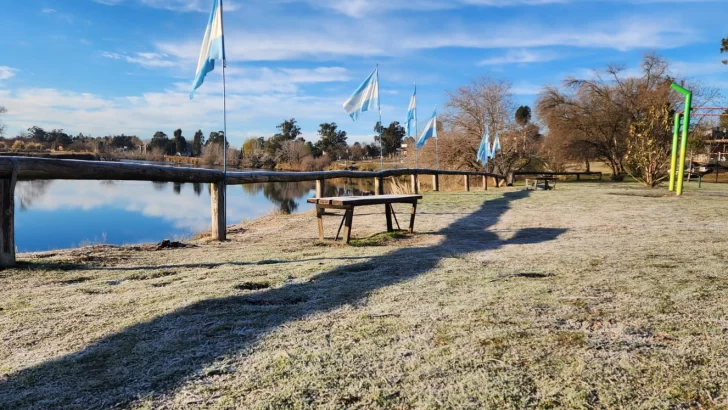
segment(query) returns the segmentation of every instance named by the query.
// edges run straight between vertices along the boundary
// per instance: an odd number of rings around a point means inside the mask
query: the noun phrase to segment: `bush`
[[[17,140],[12,144],[11,150],[16,151],[24,150],[25,149],[25,145],[23,141]]]

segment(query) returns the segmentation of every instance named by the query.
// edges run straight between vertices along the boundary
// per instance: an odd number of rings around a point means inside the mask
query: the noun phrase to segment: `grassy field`
[[[0,273],[0,408],[366,408],[728,408],[728,187],[708,186],[699,192],[692,183],[683,199],[630,184],[584,182],[558,185],[557,191],[527,192],[517,188],[477,192],[427,193],[420,206],[415,235],[383,235],[384,217],[380,208],[360,208],[354,220],[354,246],[318,242],[314,214],[270,216],[231,228],[230,241],[221,244],[192,241],[186,248],[156,250],[154,246],[120,247],[101,246],[54,253],[21,255],[22,266]],[[327,234],[332,237],[340,219],[326,217]],[[402,226],[407,223],[407,208],[396,207]]]

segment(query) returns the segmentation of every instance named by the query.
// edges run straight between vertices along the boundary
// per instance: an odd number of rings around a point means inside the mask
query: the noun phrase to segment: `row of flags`
[[[378,110],[381,124],[381,109],[379,95],[378,72],[378,66],[361,85],[356,90],[348,100],[343,105],[344,110],[349,114],[353,121],[357,121],[362,113],[372,110]],[[427,140],[433,137],[437,139],[437,110],[435,110],[432,116],[426,125],[422,133],[416,141],[416,148],[421,149]],[[417,121],[416,84],[415,89],[411,99],[405,123],[407,136],[412,136],[414,121],[414,131],[416,136]]]
[[[223,65],[223,84],[224,82],[225,55],[224,38],[223,9],[222,0],[213,0],[212,10],[208,22],[204,36],[190,98],[194,98],[195,90],[202,85],[207,74],[215,69],[215,60],[221,60]],[[357,121],[362,113],[377,110],[379,114],[379,121],[381,125],[381,110],[377,66],[369,76],[343,105],[344,110],[349,114],[353,121]],[[417,139],[417,90],[416,85],[409,105],[405,123],[407,136],[413,136],[413,127],[416,140],[416,150],[422,149],[429,139],[433,138],[437,141],[437,112],[436,108],[419,137]],[[494,158],[496,151],[500,149],[500,142],[497,132],[492,146],[486,129],[478,154],[478,159],[485,165],[490,158]]]

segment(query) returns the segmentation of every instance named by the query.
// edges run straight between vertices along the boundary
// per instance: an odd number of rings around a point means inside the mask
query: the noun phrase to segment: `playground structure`
[[[685,96],[685,104],[684,111],[676,114],[674,118],[673,138],[670,173],[669,191],[675,191],[678,196],[682,195],[685,176],[685,168],[689,129],[691,117],[713,117],[728,116],[725,112],[728,107],[692,107],[692,92],[673,82],[671,88]],[[716,110],[720,110],[724,113],[712,113]],[[716,176],[718,171],[716,163]]]

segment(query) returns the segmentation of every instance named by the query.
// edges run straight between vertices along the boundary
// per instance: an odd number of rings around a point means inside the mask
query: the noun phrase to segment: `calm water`
[[[152,243],[209,231],[211,222],[209,185],[205,184],[158,183],[129,181],[56,181],[19,182],[16,188],[16,211],[15,232],[18,251],[23,252],[68,248],[95,243],[116,244]],[[313,209],[306,201],[315,194],[315,182],[295,183],[267,183],[228,187],[227,220],[229,225],[264,215],[277,210],[284,212],[302,212]],[[344,195],[359,194],[358,189],[349,182],[341,180],[327,185],[326,195]]]

